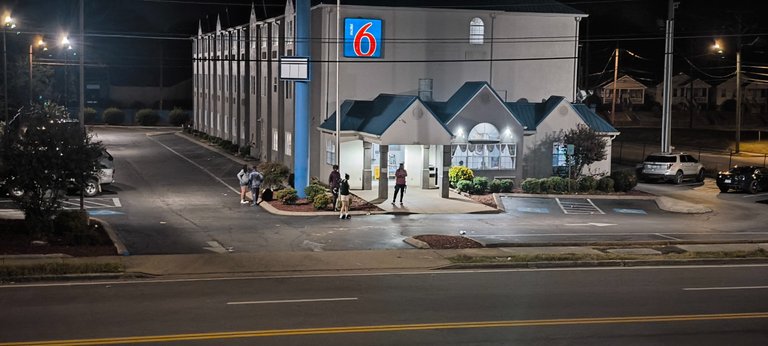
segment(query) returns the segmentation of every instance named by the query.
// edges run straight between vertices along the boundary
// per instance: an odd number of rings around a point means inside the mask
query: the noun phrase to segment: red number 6
[[[373,24],[369,22],[362,26],[357,32],[354,37],[354,42],[353,47],[354,51],[357,56],[369,57],[373,55],[376,50],[377,44],[375,37],[367,31]],[[361,44],[363,39],[367,39],[369,43],[369,48],[365,54],[362,50]]]

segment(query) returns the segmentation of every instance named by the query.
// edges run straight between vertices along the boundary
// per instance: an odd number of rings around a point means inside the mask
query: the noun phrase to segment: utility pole
[[[675,10],[680,3],[669,0],[668,11],[668,19],[666,23],[665,54],[664,75],[662,123],[661,144],[661,152],[671,152],[671,87],[673,64],[673,51],[674,29],[674,20]]]
[[[612,96],[611,119],[611,125],[615,125],[615,110],[617,95],[617,79],[618,75],[619,55],[619,48],[615,49],[614,57],[615,63],[614,70],[613,89]]]
[[[741,121],[741,112],[742,108],[741,105],[742,101],[741,94],[741,49],[740,44],[737,48],[736,57],[736,122],[735,145],[735,153],[740,153],[740,143]]]

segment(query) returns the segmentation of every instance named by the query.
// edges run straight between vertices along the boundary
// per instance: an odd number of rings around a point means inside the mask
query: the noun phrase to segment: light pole
[[[5,123],[7,124],[9,120],[8,105],[7,88],[7,64],[6,33],[8,28],[12,29],[16,27],[14,19],[9,15],[4,18],[3,29],[3,65],[4,71],[3,75],[4,79],[3,87],[4,91],[4,107]]]
[[[68,62],[69,52],[72,48],[69,40],[66,35],[62,38],[61,43],[62,49],[64,53],[64,108],[68,110]]]
[[[29,45],[29,104],[32,105],[34,100],[33,94],[33,55],[35,43]],[[47,50],[46,43],[41,38],[36,45],[43,48],[43,50]]]

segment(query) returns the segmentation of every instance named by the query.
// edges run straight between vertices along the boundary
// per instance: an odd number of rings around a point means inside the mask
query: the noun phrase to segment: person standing
[[[406,187],[406,182],[407,172],[404,168],[404,164],[400,163],[398,168],[395,173],[395,179],[396,177],[394,194],[392,202],[393,206],[398,195],[398,190],[400,193],[400,204],[403,205],[403,198],[405,193]]]
[[[263,173],[258,172],[256,166],[253,166],[253,168],[249,174],[250,187],[252,195],[252,206],[255,206],[260,203],[258,200],[260,193],[260,187],[264,179]]]
[[[333,169],[329,176],[328,180],[333,196],[333,202],[334,210],[338,210],[337,203],[338,198],[339,194],[339,186],[341,178],[339,171],[338,172],[339,166],[337,165],[333,165]]]
[[[339,185],[339,189],[338,189],[340,197],[341,205],[339,219],[350,219],[349,213],[350,195],[350,189],[348,181],[349,175],[345,173],[345,178],[340,181]]]
[[[237,174],[237,176],[240,188],[240,195],[241,199],[240,204],[247,204],[246,195],[249,188],[249,181],[250,183],[249,177],[250,171],[247,165],[243,165],[241,170]]]

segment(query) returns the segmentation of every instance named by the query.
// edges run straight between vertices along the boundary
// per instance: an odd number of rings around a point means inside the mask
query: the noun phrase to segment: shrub
[[[468,180],[461,180],[456,184],[456,188],[459,192],[463,192],[467,193],[471,192],[474,187],[474,185],[472,181]]]
[[[614,190],[617,192],[626,192],[632,190],[637,184],[637,178],[635,174],[631,172],[627,171],[613,171],[610,176],[614,182]]]
[[[539,193],[550,193],[552,192],[552,188],[551,181],[549,178],[541,178],[543,179],[538,179],[539,189]]]
[[[597,190],[602,192],[609,193],[614,192],[614,181],[612,178],[608,177],[601,177],[597,182]]]
[[[458,188],[458,183],[463,180],[467,180],[472,181],[474,178],[474,172],[470,169],[464,166],[452,166],[449,171],[449,177],[450,185]]]
[[[110,125],[116,125],[123,124],[125,120],[125,113],[121,110],[117,108],[112,107],[105,110],[102,115],[104,122]]]
[[[507,193],[511,193],[513,191],[514,185],[514,181],[510,179],[503,179],[500,181],[501,187],[501,192]]]
[[[579,191],[578,190],[578,183],[576,179],[568,178],[565,179],[566,188],[566,192],[570,193]]]
[[[591,176],[582,176],[584,177],[580,177],[577,181],[578,189],[579,192],[592,192],[596,190],[597,186],[597,182],[595,178]]]
[[[239,153],[240,155],[245,157],[250,156],[251,148],[250,146],[243,146],[239,148]]]
[[[473,185],[472,192],[470,193],[478,195],[487,193],[487,192],[489,188],[489,183],[488,178],[484,177],[477,177],[473,179]]]
[[[321,194],[316,195],[311,199],[313,203],[313,206],[317,209],[322,210],[326,208],[328,204],[332,202],[332,200],[331,196],[330,196],[325,193],[321,193]]]
[[[319,185],[315,184],[309,184],[309,185],[305,187],[304,191],[306,196],[307,196],[307,199],[314,201],[314,198],[319,195],[325,195],[326,189],[323,187]]]
[[[264,162],[258,165],[258,171],[262,173],[264,177],[263,183],[265,187],[273,189],[276,187],[284,185],[290,173],[290,169],[283,164],[274,162]]]
[[[526,178],[521,185],[523,192],[536,194],[541,192],[540,185],[540,180],[535,178]]]
[[[298,197],[296,190],[292,188],[285,188],[280,190],[275,193],[275,198],[280,201],[284,204],[289,204],[287,205],[293,204],[297,201]]]
[[[96,110],[92,108],[88,107],[87,107],[83,110],[84,114],[84,122],[87,124],[92,124],[97,122],[98,120],[98,114]]]
[[[549,179],[551,187],[551,192],[556,193],[564,193],[568,192],[568,186],[566,181],[564,178],[555,176],[557,177],[550,177]]]
[[[502,185],[500,180],[498,179],[494,179],[490,182],[489,189],[490,193],[498,193],[502,191]]]
[[[53,220],[55,234],[61,236],[67,245],[96,245],[100,242],[99,235],[89,227],[88,223],[89,219],[87,212],[83,210],[61,210]]]
[[[189,114],[183,111],[181,108],[175,107],[169,114],[169,123],[174,126],[180,126],[188,123],[189,121]]]
[[[143,126],[152,126],[156,125],[159,121],[159,116],[157,112],[151,109],[145,108],[138,111],[135,116],[135,122]]]

